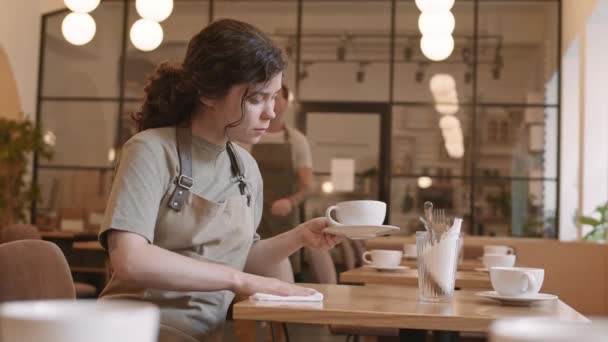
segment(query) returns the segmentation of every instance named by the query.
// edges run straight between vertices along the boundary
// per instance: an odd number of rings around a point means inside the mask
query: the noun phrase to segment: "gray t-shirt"
[[[107,247],[106,232],[111,229],[132,232],[145,237],[150,243],[197,260],[222,264],[241,270],[244,268],[251,246],[259,237],[255,231],[261,219],[263,202],[261,176],[255,160],[242,148],[235,146],[235,150],[240,159],[248,189],[251,195],[251,205],[247,205],[246,197],[240,194],[237,179],[231,174],[230,160],[225,147],[211,144],[200,138],[192,136],[192,167],[194,184],[180,212],[169,209],[168,202],[172,193],[176,187],[175,180],[179,174],[179,161],[176,143],[176,128],[170,127],[147,130],[135,135],[124,145],[112,188],[100,234],[100,242]],[[233,293],[227,290],[207,292],[188,292],[157,290],[112,276],[99,298],[140,299],[156,303],[161,309],[161,325],[200,340],[212,334],[223,324]]]
[[[133,232],[145,237],[150,243],[154,243],[156,221],[161,201],[174,179],[179,173],[179,162],[176,144],[175,127],[165,127],[146,130],[135,135],[124,144],[101,229],[100,238],[102,245],[106,246],[106,237],[104,233],[111,229]],[[202,196],[207,200],[214,202],[223,202],[228,198],[239,194],[239,189],[231,174],[230,160],[225,147],[212,144],[199,137],[192,136],[192,168],[194,184],[191,191]],[[263,203],[262,188],[262,179],[256,162],[246,150],[235,144],[235,148],[244,168],[244,174],[253,198],[254,225],[256,229],[261,219]],[[257,234],[253,239],[258,239]]]

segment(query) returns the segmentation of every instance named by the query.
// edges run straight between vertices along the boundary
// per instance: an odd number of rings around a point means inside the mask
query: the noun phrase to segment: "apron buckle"
[[[193,179],[189,177],[184,175],[180,175],[177,182],[179,186],[188,189],[186,190],[190,190],[193,184]]]

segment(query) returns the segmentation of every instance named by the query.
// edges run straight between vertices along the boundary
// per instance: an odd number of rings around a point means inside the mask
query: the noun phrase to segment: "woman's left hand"
[[[272,204],[271,209],[272,216],[273,215],[279,217],[283,217],[288,215],[292,210],[293,209],[293,205],[290,199],[286,198],[281,199],[277,200]]]
[[[326,249],[330,249],[341,242],[344,238],[331,234],[321,232],[330,225],[325,217],[318,217],[303,223],[296,227],[295,230],[301,242],[305,247]]]

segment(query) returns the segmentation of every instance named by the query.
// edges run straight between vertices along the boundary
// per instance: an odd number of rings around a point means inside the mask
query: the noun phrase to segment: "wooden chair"
[[[39,231],[35,226],[27,224],[13,224],[0,229],[0,244],[10,243],[16,241],[41,240],[41,235]],[[95,298],[97,295],[97,289],[92,285],[80,282],[75,282],[73,284],[77,298]],[[65,258],[62,252],[62,256]]]
[[[19,300],[58,299],[75,299],[75,290],[70,270],[62,251],[53,243],[40,240],[21,240],[0,244],[0,280],[0,302]]]
[[[20,240],[41,240],[41,235],[39,231],[35,226],[27,224],[13,224],[0,229],[0,244]]]

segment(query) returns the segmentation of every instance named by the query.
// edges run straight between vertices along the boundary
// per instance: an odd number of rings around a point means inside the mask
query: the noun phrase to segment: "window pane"
[[[557,186],[555,181],[518,180],[501,179],[478,181],[475,187],[475,212],[476,230],[481,235],[504,236],[547,237],[556,238],[556,224],[555,220],[556,210]]]
[[[470,184],[468,179],[443,177],[442,178],[432,177],[425,177],[426,179],[418,177],[397,177],[392,179],[391,193],[390,224],[400,227],[402,234],[412,234],[418,230],[425,230],[418,217],[423,215],[423,206],[425,201],[431,201],[436,209],[446,209],[446,213],[450,218],[459,217],[463,218],[463,225],[460,230],[464,233],[470,234],[471,221],[470,212]]]
[[[38,175],[38,180],[40,187],[41,200],[37,207],[39,212],[58,212],[63,208],[85,208],[99,212],[103,212],[105,205],[111,186],[112,168],[96,170],[78,170],[54,169],[40,168]]]
[[[354,2],[336,1],[324,1],[322,2],[304,2],[302,17],[302,59],[300,67],[300,100],[311,101],[388,101],[389,80],[388,73],[389,69],[388,60],[390,48],[390,1],[358,1]]]
[[[393,106],[392,143],[392,154],[391,159],[392,171],[393,175],[422,175],[435,176],[439,175],[452,176],[470,176],[470,147],[471,107],[461,106],[459,112],[455,115],[444,116],[436,113],[433,106],[424,106]],[[457,151],[460,147],[463,151]]]
[[[479,101],[489,103],[519,103],[556,104],[558,91],[558,26],[559,5],[557,1],[484,1],[479,3],[478,59],[480,63],[477,74]]]
[[[114,146],[116,135],[118,112],[118,102],[76,102],[54,101],[43,101],[41,109],[41,118],[40,122],[43,132],[51,134],[55,137],[54,154],[50,161],[40,160],[40,165],[52,165],[92,167],[110,167],[113,162],[110,157],[110,151]]]
[[[452,9],[455,20],[455,28],[453,33],[454,43],[454,48],[450,56],[445,60],[436,62],[429,59],[423,55],[420,46],[421,33],[417,23],[421,13],[413,1],[398,1],[397,6],[396,31],[397,37],[395,48],[394,91],[394,102],[422,102],[426,103],[443,102],[450,102],[439,96],[434,96],[430,88],[430,80],[437,74],[448,74],[454,79],[454,88],[457,95],[458,103],[470,103],[472,94],[473,32],[473,1],[456,2]]]
[[[119,97],[119,66],[121,51],[122,33],[123,3],[104,1],[90,14],[96,22],[96,32],[94,38],[87,44],[80,46],[73,45],[66,41],[61,30],[62,23],[68,12],[63,12],[49,16],[46,22],[46,35],[41,38],[45,40],[44,51],[42,96],[73,96],[96,97]]]
[[[208,1],[175,1],[173,11],[170,17],[161,23],[164,34],[163,41],[159,47],[151,51],[143,51],[136,49],[130,39],[127,45],[127,52],[125,68],[125,96],[129,98],[142,98],[144,94],[143,89],[146,83],[148,75],[153,72],[157,65],[165,61],[181,64],[185,55],[188,43],[191,38],[208,24]],[[129,2],[129,31],[135,21],[141,19],[135,8],[135,2]]]
[[[230,18],[244,21],[253,25],[270,35],[275,42],[285,51],[289,58],[287,69],[284,74],[284,82],[289,88],[293,90],[295,86],[295,75],[296,65],[295,58],[297,54],[296,34],[297,26],[297,1],[275,1],[271,0],[267,1],[216,1],[214,4],[214,18],[218,19],[223,18]]]
[[[477,121],[477,142],[475,146],[475,156],[477,162],[476,175],[487,177],[557,178],[557,109],[553,108],[531,107],[479,107]]]

